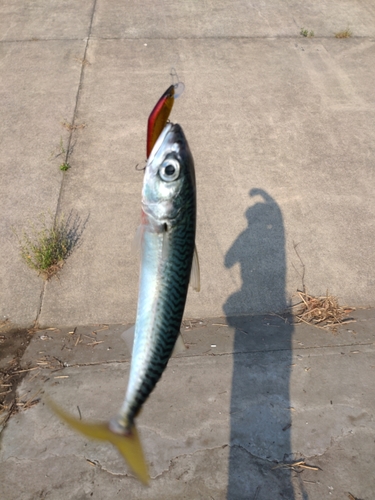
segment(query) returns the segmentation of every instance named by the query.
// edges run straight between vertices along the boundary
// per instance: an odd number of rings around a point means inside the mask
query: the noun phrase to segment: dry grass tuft
[[[40,214],[37,225],[30,222],[28,230],[24,229],[20,236],[14,229],[14,232],[18,239],[21,257],[31,269],[35,270],[43,279],[48,280],[59,272],[70,255],[78,243],[83,231],[80,218],[77,216],[73,217],[72,212],[66,221],[63,216],[54,218],[51,213],[47,218],[45,214]]]
[[[354,310],[354,308],[340,306],[336,297],[332,296],[327,293],[325,296],[315,297],[310,295],[304,291],[298,291],[298,295],[301,300],[295,307],[298,307],[295,316],[297,318],[297,322],[303,322],[326,328],[328,327],[333,329],[345,322],[352,321],[352,318],[347,318],[348,314]]]
[[[352,31],[348,28],[345,30],[343,30],[339,32],[335,33],[335,37],[338,38],[348,38],[352,36]]]
[[[67,121],[64,121],[60,123],[64,128],[70,132],[73,131],[83,129],[87,126],[86,125],[85,123],[77,124],[73,124]]]
[[[72,249],[72,245],[69,236],[69,231],[63,218],[54,220],[50,215],[50,221],[46,221],[46,217],[42,214],[39,221],[39,228],[33,224],[29,223],[29,231],[23,230],[21,237],[18,237],[20,246],[21,257],[31,269],[36,270],[46,281],[54,275],[61,269],[65,261]]]

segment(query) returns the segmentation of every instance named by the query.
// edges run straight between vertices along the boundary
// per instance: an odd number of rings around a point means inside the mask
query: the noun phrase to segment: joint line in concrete
[[[72,125],[69,136],[65,159],[66,164],[72,151],[72,139],[74,131],[74,126],[76,118],[80,97],[81,90],[83,82],[84,74],[84,70],[86,62],[86,57],[88,49],[89,43],[91,39],[92,26],[95,13],[97,0],[93,0],[93,6],[90,21],[83,57],[81,67],[80,77],[76,96],[76,100],[73,113],[72,121]],[[57,203],[55,217],[55,222],[59,211],[62,193],[64,184],[65,174],[63,176],[61,184]]]

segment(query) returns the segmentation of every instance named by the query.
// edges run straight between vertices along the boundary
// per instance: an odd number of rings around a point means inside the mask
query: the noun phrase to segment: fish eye
[[[175,180],[179,177],[180,171],[180,166],[177,160],[172,159],[168,159],[164,161],[159,170],[159,174],[162,180],[166,181],[167,182],[171,182]]]

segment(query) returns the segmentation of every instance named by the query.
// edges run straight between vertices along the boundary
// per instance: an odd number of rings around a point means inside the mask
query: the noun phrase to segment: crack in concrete
[[[88,35],[86,41],[83,58],[82,59],[81,69],[77,92],[76,96],[76,100],[73,112],[72,122],[72,126],[70,132],[67,145],[65,159],[65,163],[69,163],[69,158],[72,153],[72,141],[74,130],[74,126],[76,118],[80,96],[83,81],[85,64],[88,47],[91,36],[94,15],[95,13],[97,0],[93,0],[93,6],[88,31]],[[66,179],[66,175],[63,175],[57,200],[56,209],[54,220],[56,222],[59,211],[61,199],[62,194],[64,186],[64,180]],[[41,314],[45,295],[47,286],[47,281],[45,281],[43,287],[42,292],[40,298],[39,308],[35,322],[37,326],[39,318]]]
[[[37,327],[43,304],[46,288],[46,281],[43,281],[43,285],[40,296],[39,302],[39,306],[34,323],[34,328]]]
[[[86,41],[84,52],[82,60],[80,76],[76,96],[76,100],[74,108],[68,141],[65,158],[65,162],[68,163],[69,158],[72,153],[72,147],[71,145],[74,132],[74,128],[80,97],[82,87],[83,83],[85,64],[88,47],[89,43],[91,39],[91,35],[93,20],[95,12],[97,0],[94,0],[90,23],[88,30],[88,35]],[[63,192],[65,175],[63,175],[56,207],[55,220],[59,211],[62,193]]]
[[[63,362],[63,368],[77,368],[82,367],[97,366],[104,365],[109,364],[107,365],[116,364],[130,364],[130,361],[126,360],[120,361],[122,360],[110,360],[106,361],[100,361],[96,362],[82,363],[70,364],[66,362]]]
[[[49,368],[37,365],[32,365],[27,368],[27,371],[30,371],[36,368],[40,369],[43,375],[43,370],[47,370],[53,373],[57,372],[62,371],[66,368],[75,368],[95,366],[117,364],[126,364],[126,363],[130,364],[130,361],[126,360],[120,361],[122,360],[116,360],[102,361],[86,363],[78,363],[72,364],[58,360],[57,361],[62,365],[58,368],[52,367],[54,368]]]
[[[254,350],[232,351],[223,352],[223,353],[206,352],[198,354],[186,355],[182,355],[174,357],[173,359],[191,358],[205,356],[210,356],[215,357],[220,356],[250,354],[263,354],[267,353],[290,352],[294,353],[298,351],[309,350],[318,350],[328,348],[356,347],[367,346],[374,346],[374,342],[370,342],[366,343],[361,343],[339,344],[332,344],[315,346],[297,347],[289,348],[266,349]]]
[[[270,465],[274,466],[278,464],[283,463],[276,460],[273,460],[258,456],[252,453],[245,447],[239,444],[234,444],[224,443],[226,444],[216,446],[209,448],[201,448],[191,453],[184,453],[176,456],[169,460],[169,465],[167,469],[165,469],[155,476],[151,476],[152,479],[155,479],[169,472],[174,462],[182,458],[187,457],[191,457],[198,453],[223,449],[228,447],[229,449],[233,448],[237,448],[242,450],[254,460],[257,460]],[[308,458],[308,459],[313,457],[303,457],[304,459]]]
[[[87,462],[93,465],[103,471],[113,476],[122,477],[128,477],[132,478],[136,477],[128,473],[119,473],[108,470],[105,466],[100,463],[99,460],[93,459],[93,460],[86,457],[84,457]]]
[[[175,356],[170,359],[172,360],[178,360],[205,357],[215,357],[232,356],[252,354],[260,354],[284,352],[290,352],[294,354],[299,351],[317,351],[326,348],[332,348],[337,349],[345,347],[355,347],[374,346],[373,341],[368,343],[356,343],[332,345],[330,344],[322,346],[304,347],[287,348],[255,350],[237,351],[233,351],[221,353],[207,353],[207,352],[196,354]],[[61,361],[59,360],[63,368],[75,368],[116,364],[130,364],[131,359],[127,359],[125,360],[110,360],[82,363],[72,363]],[[33,366],[30,368],[34,368],[37,366]]]
[[[228,448],[237,448],[241,449],[247,453],[252,459],[261,461],[270,465],[276,465],[282,463],[275,460],[270,460],[253,454],[247,449],[241,445],[237,444],[231,445],[227,443],[212,447],[206,447],[200,448],[190,453],[183,453],[175,456],[168,461],[169,463],[168,467],[164,469],[160,472],[154,476],[150,475],[150,478],[154,480],[170,472],[171,469],[174,463],[183,458],[188,457],[192,457],[198,453],[207,452]],[[105,472],[114,476],[125,477],[135,477],[128,473],[120,473],[114,472],[110,470],[103,465],[97,460],[92,460],[85,457],[88,462],[93,463]],[[309,458],[308,456],[303,458]]]
[[[231,449],[236,447],[244,451],[250,456],[254,459],[269,463],[274,465],[280,463],[279,461],[275,460],[268,459],[254,454],[245,447],[237,443],[235,444],[229,445]]]
[[[160,477],[169,472],[173,463],[174,462],[180,459],[185,457],[189,457],[193,456],[198,453],[208,451],[212,451],[225,448],[229,446],[229,444],[223,444],[225,445],[221,445],[210,448],[203,448],[193,451],[195,452],[189,453],[184,453],[176,456],[169,460],[169,465],[167,469],[165,469],[156,475],[154,476],[149,476],[153,479],[157,479],[159,477]]]
[[[224,444],[210,448],[202,448],[191,453],[184,453],[176,456],[170,459],[169,462],[168,468],[164,469],[159,473],[154,476],[150,475],[150,478],[154,480],[160,477],[169,472],[173,463],[181,458],[194,456],[196,453],[208,451],[213,451],[219,449],[223,449],[229,446],[228,444]],[[88,462],[96,466],[101,470],[113,476],[122,477],[126,477],[135,478],[135,476],[131,474],[127,473],[114,472],[110,470],[100,463],[99,460],[94,459],[90,459],[86,457],[84,457]]]
[[[344,440],[354,435],[359,430],[364,430],[362,429],[358,429],[354,428],[346,431],[342,429],[341,435],[331,436],[330,443],[321,453],[316,453],[312,455],[306,455],[300,452],[293,452],[290,454],[297,456],[303,457],[304,459],[311,460],[315,458],[321,458],[331,450],[335,445]],[[375,438],[375,430],[373,434]],[[365,429],[368,431],[368,428]]]
[[[136,41],[145,40],[173,40],[223,40],[229,40],[233,39],[238,40],[299,40],[301,41],[306,40],[300,34],[287,36],[288,35],[265,35],[253,36],[239,35],[237,36],[232,34],[220,36],[188,36],[152,37],[134,37],[130,36],[116,37],[94,36],[90,34],[90,40],[132,40]],[[88,37],[56,38],[50,37],[48,38],[33,38],[17,39],[1,40],[0,44],[23,43],[34,43],[61,41],[72,41],[72,42],[85,40]],[[335,39],[335,37],[331,35],[319,35],[321,36],[314,35],[314,37],[310,37],[309,40],[326,40]],[[351,35],[350,39],[353,40],[372,40],[373,36],[369,35]]]

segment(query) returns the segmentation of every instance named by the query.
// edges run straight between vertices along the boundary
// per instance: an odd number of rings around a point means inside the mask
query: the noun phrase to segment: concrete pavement
[[[139,218],[142,174],[133,167],[144,162],[147,118],[157,99],[171,82],[169,73],[173,66],[187,88],[172,110],[171,120],[182,124],[195,159],[198,190],[198,251],[201,259],[201,294],[189,293],[185,317],[203,319],[185,332],[188,352],[174,358],[139,420],[153,479],[151,489],[141,489],[112,450],[97,443],[89,443],[73,434],[40,403],[11,417],[1,436],[0,495],[7,499],[52,498],[158,498],[343,499],[350,493],[357,499],[371,499],[375,484],[371,467],[374,453],[373,400],[373,309],[357,311],[358,322],[342,328],[336,336],[312,327],[292,325],[265,313],[283,311],[303,281],[312,296],[329,292],[348,305],[375,307],[374,210],[374,65],[375,7],[368,2],[252,2],[129,2],[94,0],[85,3],[14,0],[0,5],[0,97],[2,102],[0,176],[1,215],[0,220],[0,320],[7,319],[14,327],[54,327],[58,330],[38,330],[22,359],[24,369],[33,368],[19,387],[19,398],[38,399],[44,390],[73,413],[78,404],[84,418],[107,418],[116,410],[125,390],[130,357],[119,334],[135,317],[139,260],[129,249]],[[14,234],[34,223],[40,213],[71,216],[79,225],[80,241],[56,280],[45,283],[22,263]],[[314,469],[291,469],[285,465],[303,457]],[[61,144],[72,168],[61,173]],[[336,40],[334,33],[350,27],[353,37]],[[314,32],[313,38],[300,36],[301,27]]]
[[[184,323],[183,335],[187,350],[172,358],[162,379],[144,407],[138,423],[152,478],[149,489],[139,484],[112,446],[87,440],[68,428],[45,406],[43,398],[45,393],[73,414],[89,420],[105,420],[114,415],[124,396],[129,368],[129,353],[120,335],[127,325],[108,325],[37,331],[22,359],[21,368],[28,371],[18,390],[20,411],[10,419],[2,434],[0,480],[3,498],[8,500],[109,498],[160,499],[249,499],[268,500],[276,498],[310,500],[354,498],[371,500],[375,486],[375,477],[372,470],[375,436],[373,386],[375,327],[374,309],[354,312],[355,321],[341,327],[336,334],[308,325],[295,325],[277,316],[217,318]],[[34,402],[29,409],[22,409],[22,403]],[[295,462],[303,462],[303,467],[290,467]]]
[[[336,6],[322,2],[299,5],[274,0],[267,7],[260,1],[249,7],[246,2],[184,3],[131,3],[94,1],[90,4],[64,3],[64,7],[38,2],[25,6],[21,0],[1,6],[1,95],[3,106],[1,126],[1,195],[2,203],[0,263],[0,313],[17,326],[30,326],[36,319],[41,326],[134,321],[137,292],[138,258],[130,253],[130,244],[139,221],[142,174],[133,168],[145,160],[146,122],[153,105],[170,83],[170,69],[174,67],[187,90],[176,102],[170,118],[183,126],[196,162],[198,190],[198,245],[202,276],[202,293],[189,295],[186,313],[188,317],[228,314],[258,314],[282,309],[301,284],[302,266],[293,248],[296,243],[306,269],[305,284],[313,295],[330,292],[351,305],[375,305],[372,241],[375,235],[373,187],[374,53],[374,6],[358,1]],[[21,262],[12,228],[20,232],[41,213],[72,213],[86,223],[80,246],[69,259],[57,280],[44,284]],[[56,158],[61,140],[72,168],[63,174],[59,169],[61,157]],[[336,40],[334,33],[349,26],[354,37]],[[239,301],[227,301],[247,280]],[[314,38],[300,36],[301,27],[314,31]],[[61,122],[72,124],[70,132]]]

